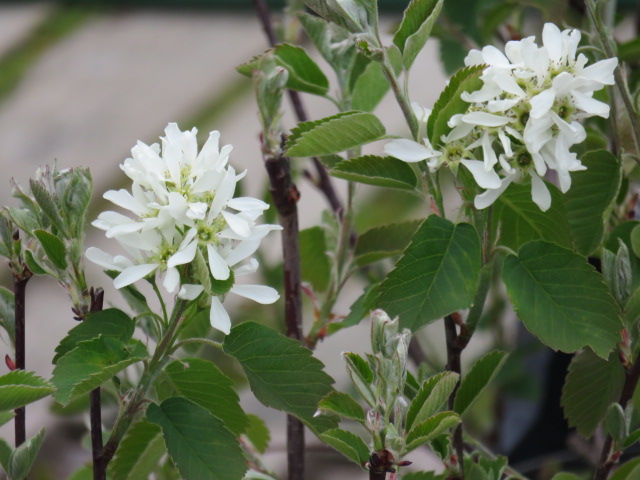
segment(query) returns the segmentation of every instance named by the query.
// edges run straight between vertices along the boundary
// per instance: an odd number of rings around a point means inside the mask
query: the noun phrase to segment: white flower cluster
[[[105,211],[93,222],[94,226],[105,231],[108,238],[114,238],[130,256],[112,256],[97,248],[89,248],[86,253],[88,259],[107,269],[121,272],[114,280],[114,287],[122,288],[155,273],[163,274],[163,285],[170,294],[178,291],[179,299],[194,300],[204,293],[211,299],[210,319],[212,327],[229,334],[231,319],[220,301],[230,292],[267,305],[280,298],[274,288],[258,285],[235,285],[236,278],[256,271],[259,263],[252,257],[262,240],[270,231],[281,229],[276,225],[257,225],[256,221],[268,207],[266,203],[251,197],[233,198],[237,183],[246,173],[237,174],[227,163],[232,146],[228,145],[219,149],[219,132],[213,131],[198,154],[196,135],[197,129],[182,132],[174,122],[166,127],[161,148],[157,143],[150,146],[140,142],[132,149],[132,157],[125,160],[121,168],[133,182],[130,192],[124,189],[107,191],[103,197],[133,214],[129,216],[113,211]]]
[[[470,104],[465,114],[454,115],[448,122],[452,130],[442,140],[441,150],[435,151],[426,140],[423,145],[407,140],[394,140],[385,146],[386,153],[402,160],[413,162],[427,160],[432,172],[444,164],[455,171],[460,163],[469,170],[478,185],[485,190],[474,201],[476,208],[487,208],[514,181],[521,182],[530,177],[533,201],[544,211],[550,207],[551,195],[542,179],[549,169],[556,172],[561,190],[566,193],[571,184],[570,172],[586,169],[570,148],[585,139],[586,133],[579,121],[595,115],[605,118],[609,116],[609,105],[592,98],[594,92],[614,83],[613,72],[618,63],[617,58],[606,59],[586,67],[587,57],[581,53],[576,56],[581,36],[578,30],[560,31],[554,24],[546,23],[543,30],[543,46],[537,46],[534,36],[506,43],[505,53],[492,46],[470,52],[465,60],[467,66],[486,65],[481,77],[484,86],[473,92],[464,92],[461,98]],[[428,112],[418,115],[419,120],[425,121]]]

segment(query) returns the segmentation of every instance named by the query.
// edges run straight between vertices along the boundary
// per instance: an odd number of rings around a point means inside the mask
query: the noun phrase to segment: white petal
[[[114,287],[117,289],[127,286],[145,277],[152,272],[158,268],[158,264],[143,264],[139,265],[132,266],[126,269],[119,275],[114,279]]]
[[[436,155],[438,153],[433,150],[412,140],[404,139],[397,139],[385,144],[384,149],[385,154],[403,161],[413,163],[425,160]]]
[[[225,280],[229,278],[230,272],[229,266],[227,262],[220,256],[216,249],[212,244],[208,244],[207,249],[209,266],[212,274],[215,279],[220,280]]]
[[[556,25],[552,23],[546,23],[543,28],[543,43],[549,53],[550,60],[557,61],[562,57],[563,43],[562,36],[560,31]]]
[[[226,334],[230,334],[231,320],[229,315],[225,309],[217,296],[212,296],[211,300],[210,321],[211,326],[216,329]]]
[[[209,211],[209,220],[211,220],[219,215],[225,205],[233,196],[236,186],[235,171],[233,168],[229,167],[222,182],[216,192]]]
[[[605,118],[609,118],[610,106],[584,94],[577,91],[573,91],[572,93],[575,104],[578,108],[592,115],[596,115]]]
[[[163,285],[169,293],[173,293],[179,285],[180,281],[180,274],[176,268],[168,268],[164,276]]]
[[[241,261],[252,255],[258,248],[260,244],[260,239],[256,240],[247,240],[243,241],[237,245],[235,249],[226,257],[226,261],[228,265],[232,267]]]
[[[538,119],[547,113],[551,108],[555,100],[555,89],[547,89],[533,97],[530,101],[532,107],[530,113],[531,118]]]
[[[231,292],[262,304],[271,304],[278,300],[279,296],[278,292],[271,287],[259,285],[234,285],[229,292]]]
[[[232,214],[226,211],[223,211],[222,214],[227,223],[231,229],[239,235],[243,237],[248,237],[251,233],[251,229],[247,221],[243,219],[238,215]]]
[[[143,204],[142,204],[125,189],[122,189],[117,191],[113,190],[107,191],[102,197],[121,207],[131,211],[139,216],[149,211],[147,207]]]
[[[204,289],[202,285],[187,284],[183,284],[179,290],[178,297],[185,300],[193,300],[197,298],[201,294]]]
[[[477,112],[472,112],[463,116],[462,120],[466,123],[474,125],[479,125],[483,126],[496,127],[505,125],[511,121],[508,117],[491,114],[486,112],[476,111]]]
[[[551,196],[549,191],[543,180],[539,178],[536,174],[532,172],[531,175],[532,193],[532,197],[533,201],[537,204],[542,211],[548,210],[551,204]]]
[[[500,50],[493,46],[485,46],[482,51],[482,57],[485,63],[490,64],[488,65],[510,66],[510,62],[507,58]]]
[[[178,265],[186,264],[192,261],[195,257],[196,252],[197,248],[197,241],[192,241],[189,245],[179,250],[168,259],[167,263],[167,267],[172,268]]]
[[[234,269],[234,277],[236,278],[254,273],[257,271],[259,264],[255,258],[251,258],[248,263],[238,268]]]
[[[489,189],[498,189],[501,185],[501,179],[494,170],[486,171],[484,166],[484,162],[475,160],[460,160],[461,163],[469,170],[477,184],[482,188]]]
[[[269,208],[268,204],[258,199],[250,197],[238,197],[230,200],[226,203],[229,207],[239,211],[258,210],[265,210]]]
[[[514,179],[514,175],[511,175],[504,178],[500,187],[496,189],[491,189],[487,190],[481,194],[477,195],[474,200],[474,205],[476,209],[482,209],[486,208],[494,203],[498,197],[502,194]]]
[[[614,85],[614,77],[613,73],[618,64],[618,59],[614,57],[596,62],[583,70],[580,75],[604,85]]]

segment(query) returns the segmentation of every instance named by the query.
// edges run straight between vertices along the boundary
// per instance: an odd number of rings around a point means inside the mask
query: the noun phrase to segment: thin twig
[[[106,480],[106,465],[102,459],[103,447],[102,426],[100,388],[99,386],[90,392],[90,421],[92,452],[93,474],[94,480]],[[96,290],[90,289],[91,304],[90,309],[91,314],[103,310],[104,291],[101,287]]]
[[[335,212],[341,220],[344,213],[344,209],[341,201],[335,190],[334,186],[324,166],[315,156],[312,160],[316,170],[317,178],[314,183],[318,189],[322,192],[334,213]],[[254,5],[258,14],[262,27],[267,37],[270,46],[272,47],[278,42],[274,31],[269,10],[264,0],[253,0]],[[299,122],[304,122],[308,120],[307,114],[298,91],[288,90],[288,94],[294,110],[296,117]]]
[[[297,189],[291,178],[289,159],[281,154],[265,157],[265,166],[269,176],[270,184],[270,191],[283,228],[282,239],[284,279],[284,290],[286,335],[305,344],[302,326],[301,289],[301,275],[297,202],[299,197]],[[287,434],[288,476],[289,480],[304,480],[304,456],[305,452],[304,437],[304,425],[296,418],[290,415],[287,418]]]
[[[14,272],[13,279],[14,287],[15,311],[15,361],[16,369],[25,370],[26,366],[25,322],[25,295],[26,287],[29,277],[25,277],[18,272]],[[24,406],[15,410],[15,417],[14,421],[15,433],[15,446],[18,447],[26,441],[26,410]]]

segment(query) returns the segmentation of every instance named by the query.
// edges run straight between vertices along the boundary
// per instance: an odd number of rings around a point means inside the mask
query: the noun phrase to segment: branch
[[[464,348],[460,343],[456,327],[456,320],[457,312],[444,317],[447,353],[447,361],[446,370],[454,372],[461,376],[461,354]],[[464,467],[463,463],[464,455],[464,443],[463,438],[462,425],[459,424],[453,434],[453,447],[457,456],[462,478],[464,478]],[[455,397],[460,385],[461,377],[459,377],[458,381],[449,398],[449,409],[453,411]]]
[[[317,173],[317,181],[313,183],[322,192],[329,204],[333,212],[337,214],[340,219],[342,219],[344,209],[341,201],[336,192],[333,184],[324,166],[315,156],[312,160]],[[254,5],[258,14],[262,27],[267,37],[270,46],[272,47],[278,42],[274,31],[269,10],[264,0],[253,0]],[[294,110],[298,122],[308,121],[308,117],[298,91],[288,90],[288,94]]]
[[[289,159],[281,154],[265,157],[265,166],[269,176],[270,184],[270,191],[283,228],[282,240],[283,256],[286,335],[304,344],[304,337],[302,327],[301,290],[301,274],[297,202],[299,195],[296,187],[291,178]],[[305,452],[304,437],[304,427],[301,421],[290,415],[287,418],[287,448],[289,475],[289,480],[304,480],[304,456]]]
[[[99,386],[90,392],[90,421],[92,450],[93,476],[94,480],[106,480],[106,463],[102,461],[103,445],[100,388]],[[91,304],[90,307],[90,313],[95,313],[103,309],[104,290],[101,287],[94,291],[92,287],[90,291]]]

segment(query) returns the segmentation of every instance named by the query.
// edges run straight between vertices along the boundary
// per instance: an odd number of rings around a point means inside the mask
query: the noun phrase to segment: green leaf
[[[633,251],[633,243],[631,237],[633,231],[640,223],[637,221],[626,221],[617,225],[609,234],[608,238],[605,243],[604,247],[611,252],[617,252],[619,248],[619,240],[626,244],[630,251]],[[632,284],[631,288],[632,292],[639,288],[640,288],[640,259],[635,255],[630,255],[629,259],[632,273]]]
[[[564,210],[562,194],[555,186],[546,183],[551,195],[552,200],[550,209],[544,212],[531,200],[531,186],[512,183],[498,198],[495,203],[492,228],[495,233],[499,232],[499,243],[516,251],[524,244],[532,240],[544,240],[557,243],[562,246],[571,247],[572,243],[567,217]]]
[[[113,460],[109,465],[111,480],[147,480],[166,451],[161,429],[158,425],[143,420],[134,424],[128,431],[119,447]]]
[[[460,421],[458,415],[452,412],[441,412],[414,426],[409,432],[406,439],[406,453],[430,441],[451,428],[455,427]]]
[[[453,115],[463,113],[467,110],[469,103],[461,99],[460,96],[464,91],[472,92],[482,87],[483,83],[480,77],[485,67],[483,64],[478,66],[466,67],[461,69],[452,77],[447,85],[434,105],[433,109],[428,121],[427,132],[431,143],[436,149],[441,143],[441,139],[442,135],[447,135],[451,129],[448,125],[449,120]]]
[[[351,432],[335,428],[324,432],[320,435],[320,439],[334,448],[351,460],[361,466],[369,460],[370,456],[370,452],[369,448],[359,436]]]
[[[258,451],[259,453],[264,454],[269,445],[270,439],[270,432],[265,422],[258,416],[251,414],[247,414],[248,426],[244,433]]]
[[[237,435],[242,434],[247,425],[246,415],[239,404],[239,398],[234,388],[233,382],[213,363],[207,360],[191,358],[178,360],[171,363],[164,370],[167,380],[178,394],[209,410],[211,414],[223,421],[226,427],[233,433]]]
[[[351,105],[353,109],[369,112],[374,110],[390,89],[389,83],[379,63],[371,61],[365,67],[355,81],[352,91],[352,96]]]
[[[28,209],[24,208],[7,208],[12,221],[22,230],[28,234],[32,235],[33,230],[38,229],[40,226],[38,220],[34,214]]]
[[[485,355],[476,362],[470,370],[463,378],[459,389],[456,394],[454,405],[455,412],[462,416],[468,409],[482,391],[486,388],[503,366],[508,356],[506,352],[494,351]]]
[[[518,257],[510,254],[504,261],[503,278],[516,312],[529,331],[538,337],[546,346],[569,353],[588,346],[600,356],[606,358],[619,341],[622,324],[617,307],[601,277],[584,257],[555,244],[541,241],[532,241],[521,247]]]
[[[0,411],[6,411],[15,409],[43,398],[54,392],[55,388],[52,384],[37,376],[33,372],[22,370],[14,370],[4,375],[0,376]]]
[[[354,111],[342,113],[315,121],[301,123],[293,129],[286,146],[286,155],[294,157],[317,156],[327,155],[344,151],[381,139],[385,134],[385,128],[377,117],[370,113]]]
[[[330,279],[332,267],[332,263],[327,253],[328,249],[326,243],[324,230],[321,226],[317,226],[299,231],[300,253],[300,258],[302,279],[310,283],[315,291],[320,292],[325,292]]]
[[[62,270],[66,269],[67,265],[66,256],[66,248],[63,242],[56,236],[44,230],[39,230],[33,230],[33,233],[40,243],[45,253],[54,266],[59,269]]]
[[[573,357],[569,367],[562,393],[561,404],[570,427],[575,427],[581,436],[590,437],[594,432],[600,421],[604,419],[609,405],[619,399],[625,379],[624,369],[614,354],[609,357],[609,361],[602,359],[589,350],[584,350]]]
[[[555,474],[552,480],[581,480],[581,478],[576,475],[572,473],[565,472],[562,472]]]
[[[357,240],[354,254],[356,258],[356,263],[361,266],[392,256],[399,255],[408,246],[413,235],[424,220],[415,220],[378,227],[369,230],[360,235]]]
[[[93,469],[92,465],[86,465],[73,472],[67,480],[93,480]]]
[[[347,371],[356,389],[362,396],[367,403],[372,407],[376,407],[376,395],[372,384],[374,380],[374,373],[370,366],[362,357],[355,353],[348,352],[344,354],[344,358],[347,365]]]
[[[185,480],[236,480],[241,479],[247,468],[243,453],[235,435],[225,428],[223,422],[215,417],[206,409],[182,397],[173,397],[164,401],[159,405],[151,403],[147,410],[147,420],[161,426],[167,449],[174,463]]]
[[[6,473],[10,471],[10,460],[12,452],[13,451],[10,445],[4,439],[0,438],[0,464]]]
[[[100,336],[118,339],[121,343],[126,343],[131,339],[135,329],[135,322],[121,310],[114,308],[111,308],[90,314],[86,319],[70,330],[66,336],[55,349],[56,354],[53,359],[53,364],[57,363],[60,358],[75,348],[80,342],[94,339]]]
[[[14,450],[11,454],[8,472],[11,478],[15,480],[25,480],[36,458],[44,438],[45,429],[43,428],[33,437],[29,439]]]
[[[432,214],[420,227],[394,269],[379,287],[378,307],[384,309],[392,318],[399,315],[401,327],[416,331],[421,327],[454,311],[469,307],[473,301],[478,280],[481,263],[481,250],[479,237],[474,227],[466,223],[455,224]]]
[[[396,188],[408,190],[414,190],[417,184],[417,179],[412,169],[407,163],[392,157],[380,157],[372,155],[367,155],[348,160],[344,160],[336,165],[329,173],[333,176],[351,181],[382,187]]]
[[[434,24],[439,14],[443,4],[443,0],[412,0],[406,9],[400,26],[393,39],[394,44],[398,47],[403,54],[403,63],[408,71],[418,53],[421,51],[429,37]]]
[[[323,412],[339,416],[359,422],[364,424],[365,420],[365,414],[364,410],[350,395],[340,392],[334,391],[320,401],[318,405],[318,409]]]
[[[406,418],[406,429],[409,431],[414,424],[419,424],[438,412],[442,406],[448,399],[457,384],[459,379],[459,374],[452,372],[442,372],[427,379],[423,384],[409,407]]]
[[[637,480],[640,476],[640,458],[634,458],[625,463],[618,468],[616,470],[612,475],[609,480]]]
[[[65,225],[58,207],[53,198],[42,183],[32,179],[29,181],[31,192],[38,205],[47,218],[60,234],[65,235]]]
[[[149,355],[142,342],[135,340],[129,347],[116,338],[100,336],[91,340],[81,342],[72,350],[60,358],[53,372],[52,382],[57,388],[54,397],[58,403],[65,405],[79,396],[87,393],[101,385],[126,367],[144,359]]]
[[[314,431],[319,433],[327,429],[335,427],[335,421],[322,416],[314,417],[318,402],[332,390],[333,379],[323,372],[323,364],[298,342],[282,335],[270,328],[253,322],[246,322],[234,327],[224,341],[224,351],[238,360],[248,378],[251,389],[258,400],[265,405],[295,415]]]
[[[356,52],[354,43],[349,44],[349,32],[335,24],[328,22],[322,18],[303,12],[297,12],[296,15],[310,39],[323,57],[332,67],[337,72],[341,72],[347,70],[353,62]],[[338,43],[343,48],[335,48]]]
[[[33,274],[38,275],[45,275],[49,273],[36,259],[33,252],[31,250],[25,249],[24,252],[24,260],[27,267]]]
[[[306,52],[303,48],[287,43],[277,45],[274,49],[276,63],[286,69],[289,73],[286,86],[289,89],[295,90],[317,95],[325,95],[328,91],[329,87],[329,83],[326,77],[322,71]]]
[[[15,345],[15,304],[13,292],[4,287],[0,286],[0,326],[6,330],[11,345]]]
[[[587,169],[582,171],[573,172],[571,180],[571,188],[564,194],[567,216],[576,251],[586,256],[594,252],[602,241],[608,216],[604,214],[610,208],[617,195],[621,182],[621,170],[619,161],[610,153],[605,150],[599,150],[586,153],[580,159]]]
[[[607,411],[604,424],[605,430],[612,438],[614,443],[614,447],[617,451],[621,451],[628,436],[628,432],[625,413],[619,403],[615,402],[610,405]]]
[[[0,411],[0,427],[4,425],[10,421],[15,417],[15,413],[12,411]]]
[[[361,0],[305,0],[306,5],[322,17],[336,24],[352,33],[358,33],[365,32],[370,19],[371,11],[367,12],[367,9],[360,5]]]

